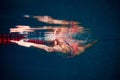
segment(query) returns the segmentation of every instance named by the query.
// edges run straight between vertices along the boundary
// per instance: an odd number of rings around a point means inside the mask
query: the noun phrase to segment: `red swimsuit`
[[[73,50],[73,51],[72,55],[76,55],[78,53],[79,49],[77,44],[72,44],[71,46]]]

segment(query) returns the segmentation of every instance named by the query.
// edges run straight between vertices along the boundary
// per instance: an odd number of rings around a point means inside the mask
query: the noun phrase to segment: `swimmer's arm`
[[[29,42],[19,41],[11,40],[12,43],[15,43],[19,45],[20,46],[29,47],[33,47],[37,48],[42,49],[48,52],[54,52],[55,51],[54,47],[50,47],[42,44],[38,44]]]
[[[63,20],[55,19],[49,16],[33,16],[33,18],[35,18],[42,22],[48,23],[51,24],[66,24],[66,25],[70,24],[70,22],[66,20]],[[75,23],[73,24],[79,24],[79,22],[73,21],[71,21]]]

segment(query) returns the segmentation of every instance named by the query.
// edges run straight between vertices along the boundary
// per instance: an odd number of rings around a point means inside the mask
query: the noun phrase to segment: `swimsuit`
[[[70,43],[69,43],[65,40],[64,40],[66,44],[70,47],[70,54],[65,58],[74,57],[72,56],[76,55],[77,52],[78,54],[79,49],[77,45],[72,45],[74,44],[70,45]]]

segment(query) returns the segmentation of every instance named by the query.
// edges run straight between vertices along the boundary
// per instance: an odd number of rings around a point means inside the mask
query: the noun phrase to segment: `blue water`
[[[46,25],[48,24],[40,23],[36,20],[30,19],[26,19],[22,17],[24,14],[35,15],[48,15],[53,17],[57,19],[74,20],[81,22],[81,25],[85,27],[90,29],[95,38],[96,39],[100,40],[97,44],[90,48],[83,54],[79,56],[72,58],[64,58],[54,54],[55,53],[51,54],[45,52],[45,51],[33,48],[27,48],[15,45],[1,45],[0,47],[1,75],[0,80],[120,80],[119,75],[120,77],[120,56],[119,52],[120,48],[120,41],[119,30],[120,22],[119,24],[120,13],[119,8],[120,10],[119,1],[115,0],[62,0],[58,1],[56,0],[52,1],[46,0],[8,0],[0,3],[0,33],[7,33],[9,32],[9,28],[18,25],[29,25],[33,27],[42,25]],[[106,40],[108,39],[114,39],[112,40]]]

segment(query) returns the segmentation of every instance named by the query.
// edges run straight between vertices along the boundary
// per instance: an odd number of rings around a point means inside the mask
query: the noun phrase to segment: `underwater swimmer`
[[[31,28],[29,27],[23,28],[23,26],[17,27],[17,30],[16,28],[14,29],[9,30],[12,32],[20,32],[18,31],[22,32],[26,31],[27,32],[34,32],[35,30],[44,29],[52,29],[52,34],[54,34],[53,44],[52,46],[44,44],[40,44],[29,42],[25,42],[24,40],[14,41],[16,40],[11,40],[11,42],[15,43],[21,46],[28,47],[33,47],[37,48],[42,49],[48,52],[57,52],[63,54],[67,54],[71,56],[80,55],[82,53],[88,48],[92,46],[96,43],[96,41],[90,42],[92,43],[84,44],[84,46],[80,40],[76,40],[72,38],[73,34],[81,33],[84,32],[84,28],[79,26],[77,22],[72,22],[72,25],[71,22],[67,21],[54,19],[48,16],[33,16],[33,18],[35,18],[42,22],[53,24],[62,24],[64,26],[64,24],[68,25],[68,27],[48,27],[35,28]],[[53,38],[50,33],[49,36],[51,38]],[[69,26],[70,24],[70,28]],[[47,36],[48,38],[48,35]]]
[[[94,45],[97,41],[93,41],[93,42],[83,46],[76,44],[77,43],[71,44],[67,43],[63,41],[59,41],[61,40],[57,41],[57,45],[56,43],[55,45],[51,47],[52,46],[48,46],[43,44],[38,44],[29,42],[17,41],[11,40],[11,42],[15,43],[21,46],[28,47],[33,47],[37,48],[42,49],[48,52],[60,52],[62,54],[69,54],[73,56],[78,55],[80,55],[82,53],[88,48]]]

